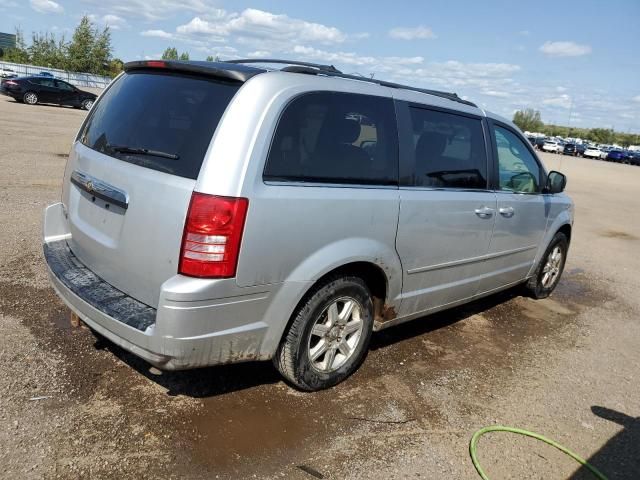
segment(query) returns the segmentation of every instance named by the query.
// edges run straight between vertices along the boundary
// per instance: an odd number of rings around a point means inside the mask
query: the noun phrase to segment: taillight
[[[7,80],[2,83],[5,85],[16,86],[19,84],[16,82],[11,80]]]
[[[153,61],[148,61],[146,62],[146,66],[150,67],[159,68],[166,68],[166,63],[163,61],[157,61],[151,60]]]
[[[178,273],[189,276],[211,278],[229,278],[235,276],[240,246],[248,205],[248,198],[223,197],[193,192],[184,228]]]

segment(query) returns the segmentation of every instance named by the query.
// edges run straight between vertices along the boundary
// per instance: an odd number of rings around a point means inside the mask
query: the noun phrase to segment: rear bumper
[[[263,341],[270,328],[263,318],[272,297],[272,288],[262,287],[259,291],[253,288],[229,290],[228,281],[221,281],[221,292],[227,292],[211,300],[211,288],[203,289],[203,282],[213,283],[218,281],[196,279],[176,275],[163,284],[157,309],[145,305],[105,282],[79,261],[66,244],[70,236],[63,204],[59,203],[48,207],[45,211],[44,234],[44,253],[52,286],[65,304],[89,326],[118,345],[161,369],[176,370],[243,361],[268,359],[272,353],[271,349],[264,350]],[[206,291],[204,298],[194,298],[194,292]]]

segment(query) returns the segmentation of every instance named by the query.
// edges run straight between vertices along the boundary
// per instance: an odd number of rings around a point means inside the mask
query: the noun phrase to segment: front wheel
[[[31,105],[34,105],[38,103],[38,97],[36,93],[34,92],[28,92],[24,94],[23,99],[24,103]]]
[[[274,359],[275,366],[286,379],[301,390],[314,391],[328,388],[339,383],[356,371],[366,356],[373,327],[373,305],[370,292],[363,280],[358,277],[348,276],[330,279],[317,289],[304,302],[294,314],[293,320],[280,345]]]
[[[94,100],[90,100],[86,99],[88,100],[84,100],[81,105],[84,110],[90,110],[94,102],[92,101]]]
[[[547,297],[553,292],[559,281],[563,271],[566,260],[568,249],[568,239],[563,233],[559,232],[554,236],[540,262],[534,275],[530,278],[526,284],[526,289],[531,296],[536,299],[542,299]]]

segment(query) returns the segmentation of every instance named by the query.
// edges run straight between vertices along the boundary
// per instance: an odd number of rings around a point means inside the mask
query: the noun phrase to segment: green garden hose
[[[607,480],[607,477],[581,457],[570,450],[554,441],[536,433],[517,428],[496,425],[485,427],[479,430],[472,436],[469,447],[470,454],[474,467],[483,480],[490,480],[479,464],[476,452],[477,444],[480,437],[486,433],[500,431],[514,433],[534,438],[554,447],[571,457],[590,471],[594,476],[600,480]]]

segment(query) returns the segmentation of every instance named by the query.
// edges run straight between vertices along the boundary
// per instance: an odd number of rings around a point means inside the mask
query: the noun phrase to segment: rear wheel
[[[24,103],[31,105],[34,105],[38,103],[38,97],[36,93],[34,92],[27,92],[23,95],[23,99]]]
[[[93,104],[93,100],[86,99],[88,100],[84,100],[81,105],[83,109],[89,111]]]
[[[559,232],[555,234],[539,264],[533,277],[530,278],[526,284],[526,289],[531,296],[536,299],[542,299],[547,297],[553,292],[559,281],[563,271],[566,260],[568,249],[568,239],[563,233]]]
[[[364,281],[358,277],[347,276],[332,278],[314,291],[294,314],[294,318],[279,347],[274,360],[275,366],[288,381],[302,390],[313,391],[324,389],[336,385],[355,372],[366,356],[373,326],[373,307],[371,295]]]

